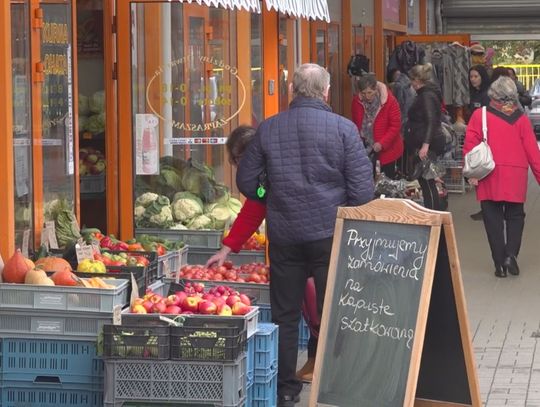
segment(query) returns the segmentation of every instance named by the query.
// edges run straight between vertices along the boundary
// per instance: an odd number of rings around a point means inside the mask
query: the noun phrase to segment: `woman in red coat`
[[[404,147],[401,135],[401,115],[398,101],[387,87],[382,83],[377,81],[373,75],[367,75],[359,78],[357,83],[358,93],[352,100],[352,120],[357,126],[367,149],[371,149],[376,153],[381,165],[381,171],[391,179],[395,178],[396,172],[396,161],[402,156]]]
[[[508,273],[515,275],[519,274],[517,259],[519,253],[524,225],[524,204],[526,197],[529,165],[538,183],[540,183],[540,151],[530,121],[520,108],[516,86],[511,78],[503,76],[491,84],[488,93],[491,102],[487,108],[487,140],[492,152],[496,167],[489,175],[480,180],[472,178],[467,181],[472,185],[476,185],[477,200],[481,202],[484,223],[495,267],[495,276],[506,277]],[[482,141],[482,109],[477,109],[472,115],[467,127],[463,151],[464,155]]]

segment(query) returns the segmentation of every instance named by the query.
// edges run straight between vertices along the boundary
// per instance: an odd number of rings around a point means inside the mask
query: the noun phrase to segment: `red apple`
[[[147,314],[147,312],[143,305],[139,304],[135,304],[137,305],[132,306],[131,311],[132,313],[143,314]]]
[[[155,303],[152,308],[152,313],[165,313],[165,311],[167,307],[164,302],[157,302],[159,303]]]
[[[151,302],[156,303],[162,302],[163,298],[163,297],[157,294],[154,294],[149,298]]]
[[[178,291],[173,294],[177,297],[178,301],[177,305],[181,304],[188,295],[183,291]]]
[[[190,311],[194,313],[197,312],[198,308],[198,304],[200,301],[199,297],[186,297],[181,304],[181,307],[183,311]]]
[[[168,306],[174,305],[178,305],[180,302],[179,303],[179,299],[176,295],[172,294],[174,295],[169,295],[165,300],[165,304]]]
[[[248,306],[251,306],[251,302],[250,298],[246,295],[244,294],[240,294],[239,297],[242,302],[243,303]]]
[[[240,301],[236,302],[235,302],[231,308],[232,310],[232,314],[235,315],[245,315],[249,312],[251,308],[247,305]]]
[[[176,305],[170,305],[165,309],[165,313],[168,314],[180,314],[182,311],[180,307]]]
[[[202,283],[194,283],[193,286],[195,290],[195,292],[200,293],[204,292],[204,284]]]
[[[213,302],[205,300],[202,300],[198,305],[198,310],[200,314],[216,314],[217,310],[217,306]]]
[[[222,304],[218,309],[217,314],[221,316],[230,316],[232,315],[232,311],[231,307],[225,304]]]
[[[131,305],[133,306],[136,305],[142,305],[145,300],[142,298],[137,298],[133,300]]]
[[[202,298],[205,300],[212,301],[214,297],[214,295],[209,293],[204,293],[206,294],[203,294]]]
[[[215,297],[211,300],[218,308],[223,305],[226,305],[226,300],[221,297]]]
[[[241,300],[240,296],[236,295],[231,295],[227,298],[226,303],[226,304],[232,307],[236,302],[241,302]]]
[[[149,300],[145,300],[142,305],[146,310],[149,314],[150,313],[154,304],[154,303]]]

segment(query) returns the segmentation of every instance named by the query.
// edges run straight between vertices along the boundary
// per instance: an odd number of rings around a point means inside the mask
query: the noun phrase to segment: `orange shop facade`
[[[40,247],[44,222],[50,220],[51,206],[62,200],[75,212],[79,223],[128,239],[136,233],[135,201],[143,192],[159,192],[163,182],[182,182],[166,178],[163,168],[169,166],[199,165],[210,173],[215,183],[226,187],[234,197],[239,195],[234,183],[235,173],[226,156],[224,144],[230,131],[240,124],[257,125],[261,120],[287,108],[291,98],[288,89],[295,67],[304,62],[315,62],[327,68],[331,74],[330,106],[337,112],[349,117],[353,89],[346,68],[351,54],[362,53],[370,59],[370,67],[382,81],[385,63],[398,35],[428,33],[429,0],[307,0],[294,2],[283,0],[9,0],[0,5],[0,87],[4,90],[0,96],[0,161],[4,194],[0,202],[0,254],[6,259],[18,247],[28,247],[30,252]]]

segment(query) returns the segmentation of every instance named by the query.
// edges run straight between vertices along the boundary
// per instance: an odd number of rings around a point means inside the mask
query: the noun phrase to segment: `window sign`
[[[136,114],[136,175],[159,175],[159,147],[158,149],[159,123],[158,118],[152,114]]]

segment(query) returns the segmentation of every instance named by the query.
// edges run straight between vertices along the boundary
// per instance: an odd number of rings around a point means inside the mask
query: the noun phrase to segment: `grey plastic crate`
[[[181,230],[157,229],[137,228],[135,232],[137,236],[144,234],[161,237],[173,241],[182,241],[187,245],[192,248],[196,247],[201,248],[208,248],[219,249],[221,246],[221,242],[223,235],[223,230]]]
[[[162,256],[158,257],[158,278],[174,275],[182,266],[187,264],[188,258],[188,246],[182,247],[182,249],[171,251]]]
[[[9,338],[33,338],[72,340],[80,340],[95,341],[105,324],[112,324],[113,318],[113,313],[99,313],[80,312],[66,311],[57,311],[17,310],[0,308],[0,337]]]
[[[227,258],[235,265],[239,265],[253,263],[264,263],[266,259],[264,251],[241,251],[238,253],[230,253]],[[209,258],[216,253],[216,250],[212,250],[196,248],[191,248],[187,254],[187,264],[191,264],[193,265],[200,264],[204,265]]]
[[[229,362],[223,363],[213,362],[171,361],[141,360],[105,360],[105,374],[104,401],[106,406],[120,406],[129,401],[144,402],[171,402],[201,404],[210,404],[231,407],[241,406],[246,397],[246,371],[247,367],[246,354],[242,353],[235,362]]]
[[[113,289],[87,288],[82,287],[52,286],[13,284],[4,283],[0,284],[0,308],[47,310],[52,310],[86,312],[101,312],[112,313],[114,307],[118,305],[126,305],[128,301],[128,292],[129,284],[128,280],[122,279],[108,279],[107,283],[117,287]]]

